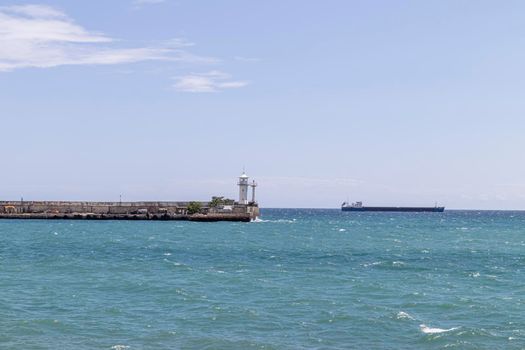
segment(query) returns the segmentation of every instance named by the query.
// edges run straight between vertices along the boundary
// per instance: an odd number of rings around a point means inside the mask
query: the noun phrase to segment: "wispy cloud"
[[[133,2],[133,6],[135,9],[139,9],[143,7],[143,6],[152,5],[158,4],[166,2],[166,0],[134,0]]]
[[[167,0],[135,0],[134,3],[136,5],[142,5],[153,4],[157,4],[165,2]]]
[[[267,177],[263,176],[258,178],[261,182],[263,182],[268,186],[273,186],[280,187],[282,186],[304,188],[337,188],[356,187],[364,182],[361,180],[350,178],[332,178],[310,177],[289,177],[279,176]]]
[[[43,5],[0,6],[0,71],[10,71],[21,68],[35,67],[44,68],[66,65],[104,65],[130,63],[151,60],[180,61],[201,63],[214,60],[193,55],[185,50],[189,44],[180,40],[176,40],[161,44],[147,47],[122,47],[121,43],[102,33],[90,31],[77,24],[65,13],[55,8]]]
[[[235,56],[234,59],[235,60],[241,62],[245,62],[252,63],[258,62],[262,61],[258,58],[250,57],[239,56]]]
[[[0,11],[4,11],[18,14],[31,17],[50,18],[59,18],[66,17],[64,13],[51,7],[44,5],[27,4],[29,5],[22,5],[4,6],[0,7]]]
[[[176,82],[173,87],[178,91],[197,93],[215,92],[227,89],[238,88],[246,86],[249,82],[232,80],[230,75],[217,70],[205,73],[191,74],[175,78]]]

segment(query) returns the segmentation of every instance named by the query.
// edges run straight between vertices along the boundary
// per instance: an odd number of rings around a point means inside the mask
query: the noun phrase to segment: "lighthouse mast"
[[[252,186],[252,196],[251,203],[255,204],[256,202],[255,192],[257,185],[257,184],[254,179],[250,185],[251,188]]]

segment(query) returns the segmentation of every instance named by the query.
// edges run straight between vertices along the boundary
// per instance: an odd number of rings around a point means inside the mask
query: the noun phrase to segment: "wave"
[[[366,263],[362,264],[363,267],[366,267],[377,266],[381,268],[390,269],[399,269],[408,268],[406,263],[401,261],[391,261],[385,260],[387,261],[378,261]]]
[[[414,317],[413,317],[409,314],[403,311],[401,311],[397,313],[396,318],[399,319],[403,319],[414,320]]]
[[[289,220],[287,219],[269,220],[259,219],[261,218],[257,217],[254,219],[250,221],[253,223],[295,223],[296,221],[296,219]]]
[[[432,328],[427,326],[423,324],[421,324],[420,327],[421,332],[422,332],[426,334],[437,334],[452,331],[457,329],[460,327],[455,327],[448,329],[436,328]]]

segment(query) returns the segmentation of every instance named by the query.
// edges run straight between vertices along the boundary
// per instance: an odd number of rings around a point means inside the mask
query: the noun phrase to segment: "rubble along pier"
[[[211,206],[211,202],[98,202],[64,201],[0,201],[0,219],[74,219],[97,220],[181,220],[207,222],[226,221],[248,222],[259,216],[259,206],[254,203]]]

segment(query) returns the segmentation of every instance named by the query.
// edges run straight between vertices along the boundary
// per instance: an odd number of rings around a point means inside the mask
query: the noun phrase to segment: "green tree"
[[[195,214],[200,212],[201,208],[202,207],[200,203],[196,202],[190,202],[187,209],[189,215]]]
[[[223,203],[221,204],[226,205],[234,205],[235,201],[232,199],[225,198],[224,200],[223,198]]]
[[[209,204],[210,207],[217,207],[224,204],[224,197],[213,196],[212,199]]]
[[[233,199],[229,199],[222,196],[213,196],[210,202],[209,201],[209,206],[213,208],[226,205],[232,205],[234,204],[234,200]]]

